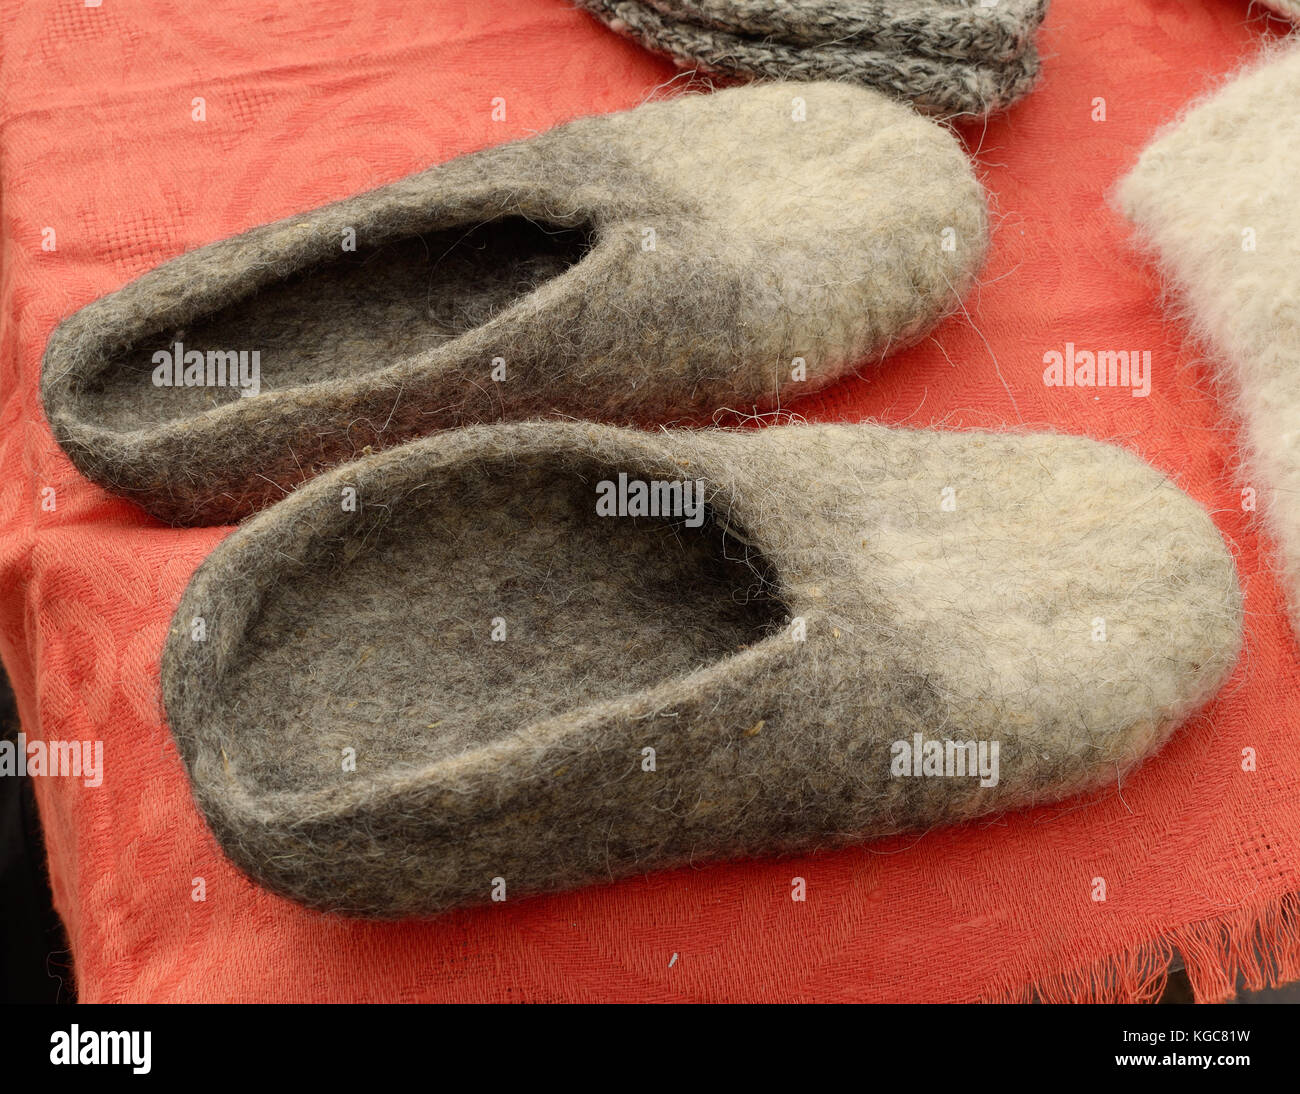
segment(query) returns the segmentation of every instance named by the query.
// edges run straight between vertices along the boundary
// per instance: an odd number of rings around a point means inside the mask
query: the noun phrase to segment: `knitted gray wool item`
[[[879,94],[859,87],[825,83],[757,85],[649,104],[624,113],[585,118],[537,136],[467,156],[362,195],[185,254],[72,315],[51,335],[43,365],[43,405],[56,438],[83,474],[174,524],[230,522],[276,500],[310,475],[356,455],[444,427],[549,414],[643,423],[774,402],[816,389],[922,335],[957,302],[981,266],[987,246],[986,202],[968,159],[951,132]],[[260,395],[243,399],[237,385],[205,382],[210,368],[240,351],[260,354]],[[175,375],[170,359],[197,360],[194,386],[155,386]]]
[[[314,907],[382,917],[432,914],[457,905],[574,886],[677,864],[834,845],[1045,802],[1118,781],[1221,685],[1239,655],[1242,610],[1233,561],[1206,512],[1157,472],[1120,449],[1069,436],[911,431],[867,425],[646,433],[596,424],[529,422],[447,431],[333,470],[234,531],[197,570],[170,627],[160,674],[166,711],[199,806],[229,857],[260,884]]]
[[[1047,0],[1009,0],[988,8],[973,0],[931,0],[923,2],[844,0],[834,3],[777,4],[772,0],[575,0],[616,31],[651,49],[668,54],[680,65],[727,77],[791,80],[845,80],[876,87],[926,113],[945,116],[980,115],[1004,109],[1028,92],[1036,81],[1040,65],[1032,39],[1046,12]]]
[[[1015,59],[1032,47],[1034,37],[1046,14],[1048,0],[1002,0],[989,7],[976,0],[739,0],[644,0],[645,5],[670,18],[752,37],[773,37],[787,44],[816,45],[849,41],[881,50],[927,57],[956,59],[987,64]]]

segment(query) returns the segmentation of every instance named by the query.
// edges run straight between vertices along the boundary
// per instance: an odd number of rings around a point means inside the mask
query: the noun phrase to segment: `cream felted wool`
[[[85,475],[173,523],[231,522],[280,497],[305,477],[363,452],[448,426],[552,413],[620,422],[661,421],[731,407],[747,410],[823,386],[929,330],[971,284],[987,249],[986,203],[969,161],[951,132],[875,92],[840,84],[771,84],[675,98],[619,114],[582,119],[533,138],[463,157],[391,185],[182,255],[73,315],[52,334],[43,364],[43,402],[56,438]],[[238,351],[260,354],[260,395],[241,398],[239,386],[155,386],[171,376],[168,357],[219,362]]]
[[[165,707],[199,805],[230,859],[264,886],[315,907],[374,916],[428,915],[458,905],[590,883],[670,865],[829,846],[1023,806],[1118,782],[1220,686],[1239,653],[1242,608],[1233,563],[1207,513],[1158,473],[1120,449],[1069,436],[907,431],[867,425],[648,433],[584,423],[519,423],[448,431],[336,469],[240,527],[198,569],[173,619],[161,666]],[[921,735],[913,775],[900,766]],[[659,504],[642,516],[637,497]]]
[[[1300,116],[1293,107],[1300,97],[1300,49],[1293,47],[1220,89],[1147,148],[1118,191],[1121,204],[1159,256],[1170,279],[1181,290],[1194,331],[1220,354],[1223,373],[1243,421],[1253,485],[1258,487],[1260,508],[1280,550],[1285,585],[1290,595],[1293,625],[1300,634],[1300,252],[1296,246],[1300,235]]]
[[[991,6],[976,0],[617,0],[575,0],[616,31],[673,58],[681,65],[728,77],[792,80],[847,80],[873,86],[928,113],[940,115],[983,114],[1003,109],[1027,93],[1036,81],[1040,63],[1032,40],[1046,13],[1047,0],[1006,0]]]
[[[1258,0],[1267,7],[1295,21],[1300,21],[1300,0]]]

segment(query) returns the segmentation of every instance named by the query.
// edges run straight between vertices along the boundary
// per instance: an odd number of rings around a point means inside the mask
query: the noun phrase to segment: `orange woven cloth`
[[[685,869],[552,897],[508,902],[425,922],[374,924],[313,914],[256,888],[226,863],[196,810],[160,705],[158,663],[168,620],[192,571],[229,529],[167,529],[81,478],[53,442],[37,399],[40,354],[56,320],[178,252],[581,114],[631,107],[676,71],[558,0],[444,0],[436,5],[330,0],[278,7],[244,1],[116,0],[94,8],[77,1],[0,7],[0,648],[30,738],[104,742],[103,785],[49,776],[35,781],[57,907],[66,924],[82,1000],[848,1000],[1151,999],[1176,946],[1200,999],[1222,999],[1243,972],[1249,985],[1300,976],[1300,668],[1264,540],[1243,502],[1236,438],[1200,350],[1159,306],[1159,283],[1105,195],[1157,128],[1281,29],[1240,0],[1056,0],[1042,35],[1043,85],[1004,117],[963,131],[995,201],[996,238],[990,262],[966,308],[916,347],[791,409],[817,420],[874,418],[908,426],[1050,428],[1112,441],[1142,454],[1213,511],[1238,560],[1248,608],[1247,653],[1221,697],[1141,770],[1091,799],[813,856]],[[1043,386],[1043,355],[1076,347],[1152,351],[1151,393]],[[793,877],[806,879],[807,901],[791,900]]]

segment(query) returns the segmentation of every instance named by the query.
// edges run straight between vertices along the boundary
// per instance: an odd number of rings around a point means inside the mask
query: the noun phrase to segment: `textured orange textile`
[[[868,374],[794,407],[807,417],[960,427],[1050,427],[1125,444],[1168,472],[1212,511],[1239,560],[1249,615],[1245,660],[1219,700],[1141,771],[1093,799],[812,857],[686,869],[571,894],[497,905],[427,923],[369,924],[312,914],[257,889],[226,864],[195,809],[159,704],[158,661],[168,620],[192,571],[228,530],[168,530],[82,479],[52,442],[36,396],[40,355],[55,320],[177,252],[580,114],[630,107],[675,71],[557,0],[331,1],[277,7],[242,1],[110,0],[99,7],[6,0],[0,8],[0,648],[31,737],[104,740],[107,776],[97,790],[70,779],[36,778],[57,906],[67,925],[82,1000],[917,1000],[1151,998],[1173,946],[1181,948],[1199,998],[1223,998],[1240,970],[1258,987],[1257,942],[1284,979],[1300,976],[1300,667],[1261,535],[1242,507],[1235,441],[1198,350],[1159,307],[1157,281],[1104,196],[1160,124],[1279,29],[1239,0],[1056,0],[1043,34],[1044,84],[1003,119],[965,131],[996,201],[997,236],[981,289],[933,337]],[[1152,350],[1153,392],[1044,388],[1041,355],[1070,341],[1081,347]],[[792,877],[807,879],[807,902],[791,901]],[[506,121],[491,120],[493,97],[506,99]],[[1245,747],[1257,750],[1258,771],[1242,771]],[[206,121],[191,120],[193,98],[206,100]],[[206,901],[191,899],[196,877],[206,880]]]

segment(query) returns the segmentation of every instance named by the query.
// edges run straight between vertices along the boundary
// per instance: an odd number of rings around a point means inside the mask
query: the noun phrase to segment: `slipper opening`
[[[85,416],[109,429],[124,432],[186,419],[241,398],[344,379],[385,368],[444,344],[485,323],[582,260],[594,245],[595,225],[560,225],[516,215],[404,237],[335,254],[176,329],[163,330],[113,354],[96,375],[83,381],[78,392]]]
[[[638,482],[671,499],[672,490],[591,457],[557,459],[516,453],[445,467],[368,505],[354,530],[324,539],[291,574],[269,582],[218,685],[219,719],[241,744],[228,759],[263,792],[341,789],[349,778],[346,756],[369,773],[397,777],[506,738],[538,721],[637,693],[706,667],[774,634],[790,619],[775,574],[759,549],[701,498],[687,496],[677,511],[639,515]],[[242,735],[233,724],[248,715],[258,722]],[[259,756],[244,750],[254,740]]]

